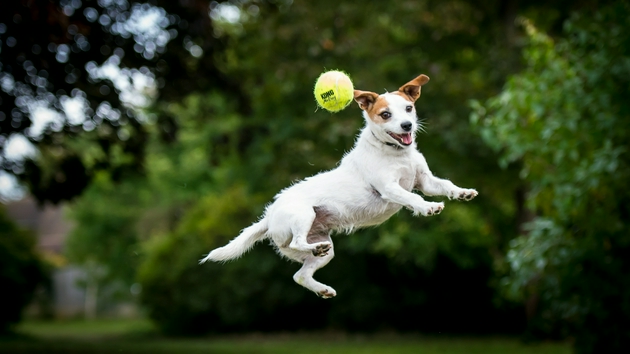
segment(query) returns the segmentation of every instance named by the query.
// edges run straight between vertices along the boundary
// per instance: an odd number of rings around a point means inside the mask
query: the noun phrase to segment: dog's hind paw
[[[324,242],[317,244],[312,251],[313,256],[322,257],[326,256],[332,247],[332,244],[329,242]]]
[[[469,201],[476,197],[478,194],[478,192],[476,190],[472,189],[463,189],[458,193],[457,198],[458,200],[462,200]]]
[[[322,290],[318,292],[317,293],[318,296],[325,299],[331,298],[336,296],[336,291],[333,289],[329,287],[327,288]]]

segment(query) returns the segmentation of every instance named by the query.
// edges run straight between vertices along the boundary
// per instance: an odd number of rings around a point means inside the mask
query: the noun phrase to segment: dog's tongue
[[[407,145],[411,144],[412,142],[412,138],[411,133],[405,133],[400,135],[404,144]]]

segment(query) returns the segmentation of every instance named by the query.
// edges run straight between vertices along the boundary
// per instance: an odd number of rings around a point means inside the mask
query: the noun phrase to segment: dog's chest
[[[383,158],[370,165],[368,170],[364,172],[369,176],[368,178],[373,186],[383,187],[393,181],[399,184],[405,190],[410,191],[414,188],[416,176],[416,167],[411,160],[411,159],[398,157],[400,158],[391,159]]]
[[[398,181],[399,185],[403,188],[408,191],[412,190],[415,184],[415,180],[416,172],[412,166],[408,165],[400,165],[396,167],[395,172],[395,177]]]

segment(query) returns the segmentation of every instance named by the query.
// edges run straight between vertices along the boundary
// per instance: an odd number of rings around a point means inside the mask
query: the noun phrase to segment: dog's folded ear
[[[370,106],[375,103],[379,95],[373,92],[367,91],[354,90],[354,97],[355,101],[359,104],[359,107],[363,110],[368,110]]]
[[[411,101],[414,102],[420,97],[421,91],[421,86],[425,84],[430,80],[428,76],[422,74],[417,77],[399,88],[398,91],[408,96]]]

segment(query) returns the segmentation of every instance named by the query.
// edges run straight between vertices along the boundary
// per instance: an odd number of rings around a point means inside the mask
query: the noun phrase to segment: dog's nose
[[[408,121],[403,123],[402,122],[401,126],[404,131],[410,131],[412,128],[412,123]]]

